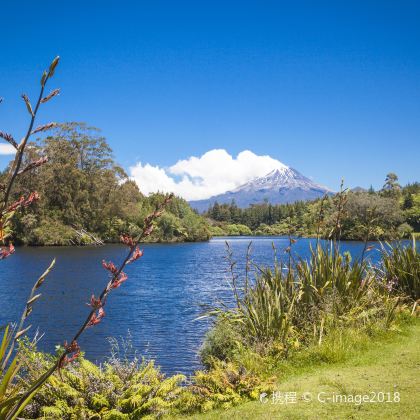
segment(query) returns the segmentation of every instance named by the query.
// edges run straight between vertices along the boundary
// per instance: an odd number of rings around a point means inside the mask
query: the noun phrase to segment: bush
[[[398,226],[397,231],[398,237],[401,238],[410,238],[413,232],[413,228],[407,223],[402,223],[402,224]]]
[[[34,214],[27,214],[20,219],[18,227],[20,232],[25,232],[18,235],[18,242],[20,242],[28,245],[51,246],[84,245],[96,244],[95,243],[94,237],[82,230],[78,231],[64,224],[59,220],[52,218],[48,218],[42,219],[39,224]]]
[[[209,227],[211,236],[225,236],[228,234],[219,226],[214,225]]]
[[[216,321],[213,327],[208,332],[200,350],[200,356],[203,363],[206,367],[210,367],[214,359],[224,361],[233,359],[233,356],[238,344],[241,340],[240,330],[238,324],[234,324],[224,317],[220,316]]]
[[[256,400],[262,392],[274,391],[274,377],[267,380],[261,380],[255,375],[249,373],[243,368],[234,363],[230,362],[226,363],[215,359],[209,372],[201,371],[196,372],[193,378],[193,384],[189,387],[187,392],[182,395],[180,399],[180,403],[183,408],[181,412],[193,412],[198,411],[205,412],[217,408],[222,408],[226,409],[244,402],[248,400]]]
[[[252,235],[252,231],[251,230],[248,226],[240,224],[231,224],[226,226],[227,234],[230,236],[248,236]]]
[[[277,223],[272,225],[262,224],[261,224],[255,232],[255,234],[260,236],[269,235],[277,235],[281,236],[288,235],[292,229],[291,225],[289,223],[283,222],[281,223]]]

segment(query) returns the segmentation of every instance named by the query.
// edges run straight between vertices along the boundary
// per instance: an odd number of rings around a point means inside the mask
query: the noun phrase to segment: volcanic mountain
[[[294,169],[284,165],[284,167],[273,170],[263,177],[256,178],[233,190],[209,198],[204,200],[190,201],[191,207],[201,212],[205,211],[217,201],[219,204],[230,203],[234,200],[237,206],[243,208],[247,207],[251,205],[266,202],[273,204],[279,204],[290,203],[303,200],[312,200],[333,192],[325,187],[315,183]]]

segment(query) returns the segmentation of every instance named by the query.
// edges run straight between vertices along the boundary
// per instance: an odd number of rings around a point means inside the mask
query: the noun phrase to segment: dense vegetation
[[[253,375],[248,374],[233,364],[216,366],[209,372],[199,371],[189,380],[182,374],[166,377],[152,361],[139,360],[135,358],[126,358],[120,354],[111,357],[101,367],[81,357],[65,370],[51,377],[47,386],[38,393],[24,411],[25,418],[58,420],[69,419],[85,419],[124,420],[145,418],[154,419],[169,413],[191,413],[209,410],[216,407],[230,407],[251,398],[256,399],[260,393],[271,388]],[[51,356],[38,352],[26,350],[28,370],[24,373],[26,378],[36,378],[38,370],[46,370],[51,364]]]
[[[323,199],[307,202],[297,202],[292,204],[274,205],[267,203],[253,205],[249,208],[241,209],[233,202],[229,204],[223,204],[215,203],[205,214],[211,221],[213,235],[281,235],[314,236],[318,234],[327,238],[337,218],[336,196],[328,196]],[[341,216],[341,239],[365,240],[367,236],[371,239],[385,240],[409,237],[412,232],[420,232],[420,184],[416,182],[401,188],[398,183],[397,175],[390,173],[387,177],[385,184],[382,190],[375,192],[372,188],[368,191],[348,191]]]
[[[14,200],[33,191],[38,192],[40,198],[35,205],[15,215],[13,219],[13,241],[34,245],[66,245],[74,243],[89,243],[92,239],[89,234],[109,242],[117,241],[122,233],[138,234],[142,228],[144,219],[155,207],[156,203],[162,200],[162,194],[154,194],[149,197],[142,196],[135,182],[130,180],[124,170],[115,163],[112,152],[105,139],[99,135],[98,130],[79,123],[70,123],[57,126],[50,136],[29,144],[24,155],[24,164],[38,161],[43,156],[48,156],[48,162],[31,172],[23,173],[17,180],[14,187]],[[149,241],[196,241],[209,239],[210,235],[206,221],[192,210],[186,201],[180,198],[174,198],[168,207],[166,212],[157,222],[155,229]]]

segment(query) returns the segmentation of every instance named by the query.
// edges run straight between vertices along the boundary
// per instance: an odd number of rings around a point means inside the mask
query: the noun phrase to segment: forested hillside
[[[144,219],[163,198],[163,194],[154,194],[149,197],[143,196],[134,182],[130,180],[125,172],[114,160],[111,149],[98,130],[81,123],[69,123],[58,125],[50,135],[29,145],[25,154],[23,167],[31,162],[35,162],[43,156],[48,156],[48,163],[21,175],[14,186],[15,200],[35,190],[41,198],[32,206],[13,217],[13,238],[15,242],[36,245],[65,245],[75,243],[90,243],[89,235],[80,235],[75,231],[85,230],[103,240],[110,242],[118,240],[120,234],[127,233],[134,235],[140,231]],[[196,214],[184,199],[174,197],[165,214],[158,220],[150,241],[190,241],[207,240],[210,236],[208,225],[204,218]]]
[[[403,187],[398,184],[398,177],[391,172],[386,178],[384,186],[380,191],[375,192],[372,188],[368,191],[345,191],[340,226],[341,238],[346,239],[363,240],[367,238],[383,240],[407,237],[412,233],[420,231],[420,184],[416,182]],[[241,209],[233,202],[229,204],[221,204],[215,203],[205,214],[212,222],[212,234],[217,235],[246,235],[250,234],[263,235],[284,235],[315,236],[319,228],[321,236],[328,237],[336,222],[338,209],[337,204],[338,196],[326,196],[326,198],[308,202],[300,201],[292,204],[272,205],[268,202],[258,205],[253,205],[245,209]]]

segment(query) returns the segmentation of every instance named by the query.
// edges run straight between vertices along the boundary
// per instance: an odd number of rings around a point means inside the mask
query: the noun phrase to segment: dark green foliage
[[[151,236],[151,241],[175,242],[180,241],[201,241],[210,239],[210,229],[207,223],[203,217],[194,212],[186,201],[178,197],[174,197],[166,209],[165,213],[158,220],[154,231]],[[143,197],[140,201],[140,209],[139,213],[142,219],[152,212],[157,204],[164,199],[164,194],[157,193],[147,197]]]
[[[420,232],[420,183],[414,183],[410,184],[403,188],[402,193],[402,206],[404,213],[404,218],[409,225],[413,228],[415,232]]]
[[[349,194],[342,222],[342,237],[360,240],[364,240],[368,237],[371,239],[388,239],[400,237],[398,227],[404,222],[403,213],[399,205],[398,200],[393,197],[384,197],[377,195],[362,193]]]

